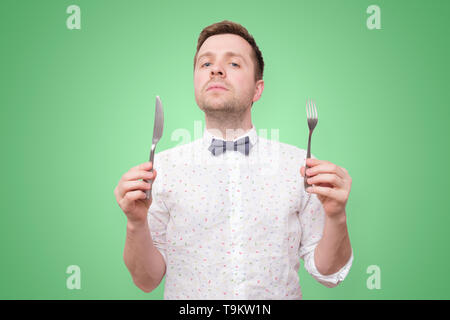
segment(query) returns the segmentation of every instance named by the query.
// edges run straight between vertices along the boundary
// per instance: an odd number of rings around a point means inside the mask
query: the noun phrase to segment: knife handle
[[[153,168],[154,156],[156,146],[154,143],[152,146],[149,160],[152,164],[152,169],[148,172],[153,172]],[[151,195],[152,187],[153,180],[146,180],[144,181],[150,184],[150,189],[149,189],[145,191],[146,195],[146,200],[151,199]]]
[[[151,185],[149,190],[148,188],[145,192],[146,196],[146,200],[150,199],[151,197],[151,193],[152,187]],[[145,180],[145,182],[150,183],[148,184],[152,185],[153,180]],[[153,170],[149,171],[152,172],[152,171]]]

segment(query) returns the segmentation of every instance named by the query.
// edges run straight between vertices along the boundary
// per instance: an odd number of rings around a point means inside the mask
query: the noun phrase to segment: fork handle
[[[311,158],[311,142],[312,130],[309,131],[308,145],[307,154],[307,158]],[[309,184],[307,182],[306,170],[309,168],[306,164],[306,158],[305,161],[305,166],[304,183],[304,187],[306,191],[306,188],[313,186]]]

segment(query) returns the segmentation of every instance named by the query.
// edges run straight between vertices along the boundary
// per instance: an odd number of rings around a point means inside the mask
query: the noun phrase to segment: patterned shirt
[[[214,156],[208,149],[214,136],[209,130],[204,129],[203,137],[192,142],[157,153],[154,162],[158,175],[152,186],[152,202],[148,214],[148,222],[154,244],[161,253],[166,264],[164,299],[302,299],[298,270],[302,258],[306,270],[319,282],[328,287],[333,287],[343,281],[350,269],[353,259],[353,252],[347,264],[334,274],[324,276],[318,272],[314,260],[314,250],[323,235],[325,212],[316,194],[305,193],[304,180],[300,173],[300,167],[305,164],[306,154],[305,150],[258,135],[253,125],[252,129],[234,140],[248,135],[252,146],[248,156],[233,150]]]

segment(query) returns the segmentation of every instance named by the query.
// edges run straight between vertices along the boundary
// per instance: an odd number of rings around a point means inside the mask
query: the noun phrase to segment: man
[[[152,164],[147,162],[133,168],[123,175],[115,191],[117,202],[127,216],[127,232],[124,259],[135,284],[145,292],[150,292],[158,286],[165,275],[164,299],[302,299],[298,275],[300,259],[304,260],[305,269],[318,281],[328,287],[334,287],[346,277],[354,258],[347,229],[345,208],[351,186],[351,178],[346,170],[330,162],[313,158],[307,160],[305,150],[258,136],[251,120],[251,106],[260,98],[264,88],[262,55],[253,38],[242,25],[227,20],[207,27],[201,32],[194,61],[194,82],[196,102],[205,114],[206,127],[202,139],[155,154],[155,170],[151,173]],[[306,172],[309,183],[314,185],[310,191],[304,190],[304,160],[310,168]],[[152,188],[151,200],[145,200],[145,190]],[[152,186],[139,179],[154,179]]]

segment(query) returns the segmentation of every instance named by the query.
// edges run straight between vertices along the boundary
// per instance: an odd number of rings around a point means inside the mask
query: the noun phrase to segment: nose
[[[220,64],[215,64],[211,69],[211,70],[210,74],[211,78],[215,76],[225,77],[225,71]]]

